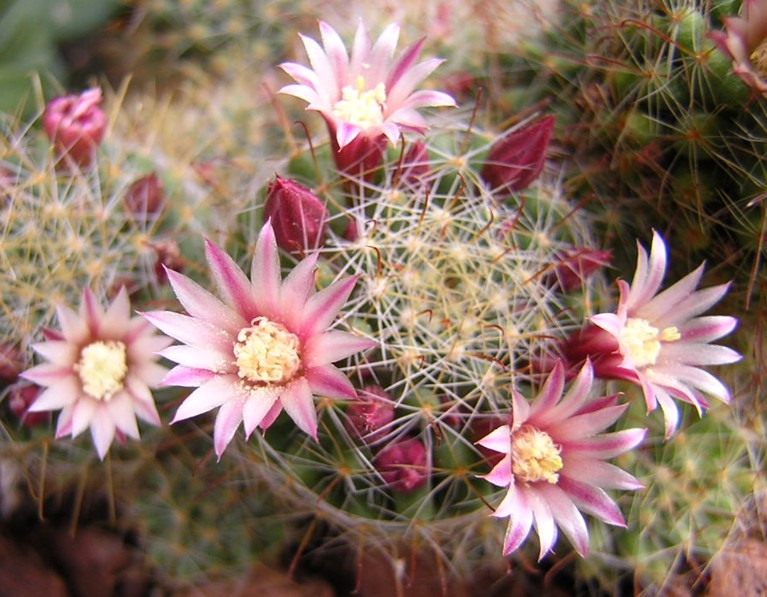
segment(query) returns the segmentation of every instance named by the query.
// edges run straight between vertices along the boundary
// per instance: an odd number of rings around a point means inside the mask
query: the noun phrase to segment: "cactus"
[[[486,424],[505,420],[509,411],[509,387],[534,388],[541,382],[531,367],[531,355],[550,350],[551,339],[575,328],[589,312],[599,280],[568,295],[555,291],[545,276],[558,266],[563,250],[592,245],[588,220],[564,198],[552,171],[524,192],[495,191],[482,181],[479,171],[497,134],[448,127],[431,131],[424,142],[427,158],[419,178],[404,181],[400,147],[394,149],[373,182],[327,180],[322,188],[331,214],[324,246],[320,250],[319,286],[323,287],[339,275],[360,275],[357,290],[343,312],[343,327],[380,342],[380,353],[356,359],[344,369],[357,385],[377,384],[376,400],[390,403],[396,415],[368,436],[355,431],[343,401],[320,400],[318,442],[291,431],[289,419],[279,419],[250,447],[240,445],[237,450],[252,454],[254,476],[265,476],[294,512],[317,513],[361,551],[383,548],[394,559],[414,546],[429,548],[449,571],[465,573],[478,558],[499,553],[501,529],[488,518],[488,502],[495,494],[477,475],[489,472],[485,456],[472,444],[488,431]],[[295,159],[286,169],[308,175],[301,159]],[[329,146],[317,148],[317,162],[326,163]],[[350,221],[356,224],[352,241],[344,236]],[[316,188],[316,181],[302,180]]]

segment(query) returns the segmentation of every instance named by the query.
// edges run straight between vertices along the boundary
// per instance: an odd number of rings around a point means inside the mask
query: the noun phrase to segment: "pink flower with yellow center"
[[[628,405],[617,405],[617,395],[594,398],[589,397],[593,380],[592,368],[588,360],[564,396],[564,367],[558,363],[550,374],[537,397],[530,403],[516,391],[512,392],[513,400],[511,422],[497,428],[477,442],[480,446],[505,455],[483,478],[497,486],[508,489],[492,516],[509,519],[502,554],[507,555],[521,547],[534,524],[540,543],[539,560],[553,548],[560,528],[580,555],[586,557],[589,549],[589,535],[582,511],[609,524],[626,527],[625,522],[616,504],[604,489],[638,490],[644,487],[634,477],[605,460],[633,449],[644,439],[644,429],[630,429],[609,433],[600,433],[617,421]]]
[[[744,0],[741,16],[725,18],[726,32],[714,31],[709,35],[717,44],[720,49],[733,61],[733,72],[747,85],[756,91],[763,94],[767,93],[767,0]]]
[[[314,291],[316,253],[302,260],[283,281],[280,272],[279,257],[273,229],[267,221],[258,237],[249,280],[231,258],[213,243],[206,241],[206,255],[213,279],[223,300],[217,298],[185,276],[168,269],[168,280],[188,315],[165,311],[146,313],[145,317],[165,333],[184,343],[166,349],[160,354],[179,364],[167,374],[162,384],[196,388],[178,408],[173,423],[219,408],[214,427],[214,447],[219,460],[241,422],[248,438],[258,425],[265,430],[284,409],[300,429],[317,439],[317,418],[313,394],[342,399],[355,399],[356,393],[349,379],[332,363],[375,345],[373,341],[340,331],[327,331],[356,284],[356,277],[339,280],[319,292]]]
[[[604,313],[593,316],[590,320],[617,340],[619,358],[610,371],[603,367],[605,375],[632,381],[642,387],[648,412],[660,405],[665,417],[666,437],[670,437],[679,424],[679,413],[673,398],[693,404],[699,412],[709,407],[704,392],[729,404],[730,392],[718,379],[700,367],[732,363],[740,360],[741,355],[728,347],[709,344],[729,333],[737,326],[737,319],[729,316],[698,316],[722,299],[729,287],[729,283],[702,290],[696,290],[704,269],[704,264],[659,294],[667,263],[667,247],[658,232],[654,232],[649,258],[642,245],[638,245],[638,264],[631,285],[622,280],[618,281],[620,297],[616,313]]]
[[[308,104],[307,109],[318,111],[326,121],[334,144],[336,158],[340,168],[348,170],[353,156],[344,155],[339,159],[339,154],[356,139],[355,152],[369,154],[362,157],[373,164],[383,150],[380,141],[386,138],[395,145],[402,131],[424,132],[428,126],[417,110],[423,107],[456,106],[455,100],[447,93],[431,90],[415,90],[416,86],[443,62],[439,58],[417,62],[425,40],[420,40],[406,49],[395,62],[394,53],[399,35],[399,27],[395,24],[389,25],[372,45],[366,27],[360,22],[349,55],[339,34],[325,22],[319,22],[322,46],[312,38],[301,36],[312,68],[290,62],[279,66],[297,82],[284,87],[279,91],[305,100]]]
[[[123,288],[105,312],[92,292],[86,287],[78,314],[64,305],[56,308],[62,331],[45,330],[46,341],[33,346],[33,350],[49,361],[23,372],[22,377],[46,388],[33,402],[28,413],[60,410],[56,432],[57,439],[69,434],[73,439],[89,427],[99,458],[104,459],[116,434],[138,439],[137,417],[153,425],[160,426],[160,419],[150,390],[159,384],[167,370],[156,363],[156,353],[171,344],[171,338],[155,335],[153,327],[141,317],[130,318],[130,305],[127,293]]]

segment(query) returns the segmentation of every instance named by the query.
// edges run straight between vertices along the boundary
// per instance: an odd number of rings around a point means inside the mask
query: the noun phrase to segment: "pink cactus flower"
[[[78,314],[62,304],[57,310],[61,331],[45,330],[46,341],[33,345],[34,351],[49,361],[26,370],[21,377],[46,388],[28,409],[29,413],[60,410],[56,433],[57,439],[69,434],[73,439],[89,427],[99,457],[103,459],[116,435],[139,439],[136,417],[159,427],[160,420],[150,389],[158,385],[168,370],[156,363],[156,353],[169,345],[173,340],[155,334],[155,329],[140,317],[130,318],[130,305],[127,292],[123,288],[105,312],[90,289],[85,288]]]
[[[179,422],[219,407],[214,428],[214,447],[219,460],[242,422],[248,438],[258,425],[266,430],[284,408],[300,429],[313,438],[317,438],[317,417],[312,394],[344,399],[356,399],[356,393],[348,379],[332,363],[375,345],[373,341],[344,332],[327,330],[355,286],[357,277],[339,280],[320,292],[314,292],[316,253],[301,261],[285,279],[281,280],[278,250],[271,224],[267,221],[258,237],[249,280],[231,258],[217,246],[207,240],[205,249],[212,276],[222,300],[217,298],[185,276],[168,269],[169,282],[188,315],[165,311],[146,313],[145,317],[165,333],[184,343],[166,349],[160,354],[179,364],[167,374],[162,384],[196,388],[179,407],[172,422]]]
[[[54,98],[46,106],[43,116],[43,127],[59,155],[66,156],[79,166],[87,166],[91,161],[104,136],[107,125],[107,118],[100,106],[103,94],[99,88],[92,88],[78,95],[74,94]]]
[[[429,478],[431,471],[428,461],[428,452],[422,441],[416,438],[412,438],[404,440],[393,442],[381,450],[375,458],[374,463],[384,480],[392,490],[402,493],[410,493],[425,485]]]
[[[496,486],[509,488],[492,516],[502,518],[510,517],[503,545],[503,554],[507,555],[520,548],[534,524],[539,538],[539,560],[552,549],[558,537],[557,526],[565,534],[581,556],[588,556],[589,535],[582,511],[608,524],[625,527],[625,522],[616,504],[604,489],[638,490],[644,487],[632,475],[604,461],[636,447],[644,438],[646,430],[633,428],[610,433],[599,433],[614,424],[628,406],[616,404],[617,395],[590,399],[593,378],[592,365],[587,361],[566,394],[562,395],[565,382],[564,369],[561,364],[555,367],[536,398],[530,403],[516,391],[512,391],[513,399],[511,422],[495,429],[479,441],[479,445],[504,455],[488,474],[482,477]]]
[[[622,280],[618,281],[620,297],[616,313],[603,313],[591,317],[591,321],[612,335],[617,342],[621,361],[612,368],[612,376],[630,381],[642,387],[648,411],[653,411],[659,403],[665,418],[666,438],[670,437],[678,426],[679,414],[673,398],[693,404],[700,412],[709,406],[703,392],[728,403],[730,399],[730,391],[715,377],[700,366],[728,364],[740,360],[741,355],[729,348],[709,343],[730,333],[737,326],[737,319],[727,316],[697,317],[719,301],[729,289],[729,283],[702,290],[695,290],[703,273],[704,264],[659,294],[667,263],[667,250],[664,240],[654,231],[649,259],[643,247],[638,244],[638,265],[631,285]]]
[[[283,63],[280,67],[298,83],[284,86],[280,91],[304,100],[308,103],[307,109],[318,111],[327,123],[334,146],[334,153],[339,169],[348,173],[352,167],[358,172],[368,169],[379,161],[387,139],[396,145],[402,131],[424,132],[428,126],[416,109],[424,107],[456,106],[454,99],[446,93],[432,90],[415,90],[416,86],[442,63],[441,59],[431,59],[416,63],[426,39],[422,39],[407,48],[395,63],[394,52],[399,36],[399,27],[395,24],[389,25],[372,45],[366,27],[360,22],[349,55],[339,34],[325,22],[319,22],[322,47],[312,38],[301,35],[312,69],[296,63]]]
[[[763,0],[744,0],[741,16],[724,19],[727,32],[715,31],[709,34],[719,47],[733,62],[733,72],[749,87],[762,94],[767,93],[767,2]]]
[[[264,219],[271,221],[278,247],[291,253],[302,254],[323,245],[327,221],[329,214],[324,202],[306,187],[294,181],[277,176],[269,186],[264,209]]]
[[[491,189],[517,191],[525,190],[538,177],[544,165],[555,120],[554,116],[546,116],[509,132],[491,147],[486,163],[481,172],[481,176]]]

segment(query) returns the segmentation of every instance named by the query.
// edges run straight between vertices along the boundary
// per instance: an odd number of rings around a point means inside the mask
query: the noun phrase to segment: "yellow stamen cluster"
[[[753,68],[762,79],[767,79],[767,38],[765,38],[752,52],[749,57]]]
[[[383,112],[386,100],[386,91],[383,83],[379,83],[372,89],[366,90],[365,78],[358,76],[355,87],[348,85],[342,88],[342,98],[333,105],[333,114],[339,119],[365,129],[383,123]]]
[[[84,390],[90,396],[98,400],[109,400],[119,391],[123,388],[125,377],[128,370],[126,345],[120,341],[97,341],[89,344],[81,350],[79,361],[75,364],[74,369],[79,376]]]
[[[298,337],[283,326],[264,317],[257,317],[251,321],[251,327],[240,330],[233,348],[238,370],[238,375],[241,379],[258,384],[279,384],[289,382],[301,368],[300,344]]]
[[[676,326],[670,326],[661,330],[651,325],[647,320],[640,318],[629,318],[626,323],[621,333],[622,344],[628,352],[634,367],[641,367],[655,364],[661,351],[661,342],[669,342],[679,340],[681,336]]]
[[[543,481],[553,484],[557,483],[559,477],[558,472],[564,467],[560,456],[561,450],[547,433],[529,425],[524,425],[512,433],[512,470],[516,481],[531,483]]]

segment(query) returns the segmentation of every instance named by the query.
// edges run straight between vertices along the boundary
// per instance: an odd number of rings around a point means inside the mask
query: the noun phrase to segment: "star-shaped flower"
[[[353,400],[357,394],[347,377],[332,363],[375,345],[373,341],[340,331],[326,331],[355,287],[356,277],[341,279],[319,292],[314,289],[317,253],[302,260],[283,281],[280,272],[279,257],[273,229],[267,221],[258,237],[249,280],[230,257],[212,242],[206,241],[205,254],[222,301],[185,276],[169,270],[167,278],[188,315],[165,311],[146,313],[145,317],[165,333],[184,343],[166,349],[160,354],[179,364],[163,379],[163,384],[197,388],[180,405],[173,422],[181,421],[219,407],[214,428],[214,448],[219,459],[242,421],[248,438],[258,425],[265,430],[284,409],[300,429],[317,439],[317,418],[313,394]]]
[[[116,433],[139,439],[136,417],[159,427],[160,420],[150,389],[157,386],[168,370],[156,363],[156,353],[172,343],[171,338],[155,335],[153,327],[141,317],[130,318],[130,303],[124,287],[105,312],[91,290],[85,287],[78,314],[62,304],[57,309],[61,331],[45,330],[46,341],[32,346],[34,350],[49,361],[27,370],[20,376],[48,389],[38,395],[28,412],[41,412],[61,409],[56,432],[57,439],[66,435],[77,436],[89,427],[99,456],[102,460],[108,451]]]
[[[729,288],[729,283],[702,290],[695,290],[703,273],[704,264],[662,292],[658,293],[666,270],[667,250],[663,238],[654,231],[649,259],[643,247],[638,245],[638,265],[631,285],[622,280],[618,281],[620,297],[616,313],[604,313],[593,316],[590,320],[614,337],[618,345],[618,353],[622,359],[612,370],[612,376],[634,382],[642,387],[649,412],[660,405],[665,417],[666,437],[670,436],[678,426],[679,412],[672,398],[691,403],[700,411],[709,407],[703,393],[712,395],[727,403],[731,400],[729,391],[718,379],[700,367],[732,363],[740,360],[741,355],[727,347],[709,344],[731,332],[737,326],[737,319],[729,316],[698,316],[721,300]]]
[[[616,405],[617,395],[590,399],[593,377],[592,366],[587,360],[567,393],[563,396],[565,380],[564,368],[560,362],[556,365],[536,398],[530,404],[518,391],[513,391],[511,422],[495,429],[476,443],[504,456],[484,478],[495,485],[509,489],[492,516],[509,519],[502,552],[506,556],[522,545],[534,524],[540,543],[539,560],[551,550],[557,539],[559,527],[569,539],[579,554],[586,557],[589,547],[588,531],[582,512],[588,513],[609,524],[626,527],[617,505],[603,489],[635,490],[644,487],[632,475],[604,461],[634,448],[644,439],[644,429],[630,429],[604,434],[600,433],[620,417],[628,405]]]
[[[325,22],[319,22],[322,46],[312,38],[301,35],[312,69],[290,61],[279,66],[298,83],[283,87],[280,91],[305,100],[308,104],[307,109],[321,112],[340,150],[359,136],[376,137],[383,135],[395,145],[402,131],[424,132],[428,125],[416,109],[423,107],[455,106],[454,98],[444,92],[429,90],[415,91],[415,87],[442,63],[442,59],[431,59],[416,63],[426,39],[420,40],[406,49],[398,60],[394,61],[394,52],[399,36],[399,27],[395,24],[389,25],[372,45],[366,27],[360,22],[349,55],[339,34]]]

